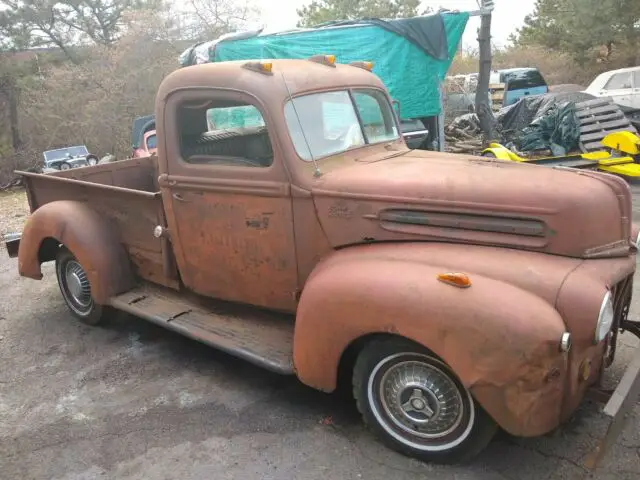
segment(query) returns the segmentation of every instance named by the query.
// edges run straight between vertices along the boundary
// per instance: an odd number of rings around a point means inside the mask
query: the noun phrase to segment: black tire
[[[484,157],[497,158],[495,154],[492,152],[483,152],[482,155]]]
[[[71,313],[83,323],[94,326],[102,322],[104,318],[104,310],[103,306],[96,303],[91,295],[91,287],[84,269],[72,253],[63,247],[61,247],[56,258],[56,274],[60,290],[64,300]]]
[[[435,463],[460,463],[470,460],[487,446],[497,431],[497,425],[477,403],[447,365],[424,349],[412,342],[395,338],[374,341],[364,347],[357,358],[353,372],[353,390],[358,409],[370,429],[389,447],[408,456]],[[406,377],[401,376],[406,371]]]
[[[70,164],[66,162],[64,162],[60,164],[60,170],[68,170],[72,168]]]
[[[87,164],[90,166],[94,166],[98,164],[98,158],[92,155],[91,155],[87,157]]]

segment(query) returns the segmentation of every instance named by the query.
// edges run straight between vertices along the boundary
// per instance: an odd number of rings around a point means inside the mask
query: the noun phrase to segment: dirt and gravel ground
[[[640,478],[640,405],[635,408],[624,433],[597,472],[591,475],[581,467],[581,460],[604,427],[595,404],[586,402],[573,420],[545,438],[519,440],[501,434],[479,458],[470,465],[452,467],[428,465],[405,458],[384,448],[365,431],[351,402],[310,390],[292,379],[271,374],[138,319],[122,316],[103,327],[88,327],[74,321],[62,303],[50,264],[44,268],[45,279],[40,282],[18,278],[16,261],[0,254],[0,479],[8,479],[228,479],[352,479],[523,480],[596,478],[606,480]],[[0,196],[1,231],[18,229],[25,217],[13,216],[6,204],[16,202],[14,216],[26,213],[22,193]],[[616,362],[607,376],[610,383],[619,377],[638,342],[627,334]],[[632,316],[640,317],[640,282],[637,282]]]

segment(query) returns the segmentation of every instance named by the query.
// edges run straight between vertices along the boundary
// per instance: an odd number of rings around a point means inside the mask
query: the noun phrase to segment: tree
[[[139,9],[152,9],[160,4],[160,0],[69,0],[65,1],[49,0],[0,0],[0,37],[4,38],[5,47],[9,46],[15,49],[21,49],[37,47],[56,47],[62,50],[68,58],[75,61],[72,51],[73,46],[92,44],[111,46],[121,35],[124,25],[123,16],[128,12]]]
[[[245,27],[249,21],[254,20],[260,15],[252,0],[189,0],[183,8],[180,15],[181,31],[182,38],[186,40],[210,40],[218,37],[223,34],[239,30]]]
[[[594,60],[608,60],[614,48],[620,52],[621,64],[634,65],[640,59],[638,53],[640,46],[640,2],[636,0],[536,0],[534,12],[525,18],[524,26],[518,30],[513,39],[518,46],[540,45],[550,49],[567,52],[581,65]]]
[[[310,4],[298,9],[297,13],[300,18],[297,26],[308,27],[335,20],[349,20],[361,18],[404,18],[411,17],[426,13],[428,9],[419,13],[420,0],[313,0]]]

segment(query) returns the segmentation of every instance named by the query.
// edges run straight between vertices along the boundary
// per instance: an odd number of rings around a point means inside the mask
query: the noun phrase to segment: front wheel
[[[56,274],[60,290],[67,306],[75,317],[84,323],[90,325],[98,325],[103,319],[103,307],[94,302],[91,292],[91,286],[87,275],[83,267],[71,252],[62,247],[56,258]]]
[[[60,166],[60,170],[67,170],[71,169],[71,165],[69,163],[65,162],[63,162]]]
[[[401,453],[427,461],[442,463],[456,463],[468,460],[484,449],[496,432],[497,425],[476,402],[447,365],[413,343],[398,339],[388,339],[370,343],[361,351],[354,366],[353,379],[354,397],[365,422],[384,443]]]

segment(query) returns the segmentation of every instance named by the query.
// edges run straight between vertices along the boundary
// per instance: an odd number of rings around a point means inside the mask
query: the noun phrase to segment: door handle
[[[175,200],[182,202],[189,202],[190,200],[185,199],[181,194],[177,193],[173,193],[172,196]]]

